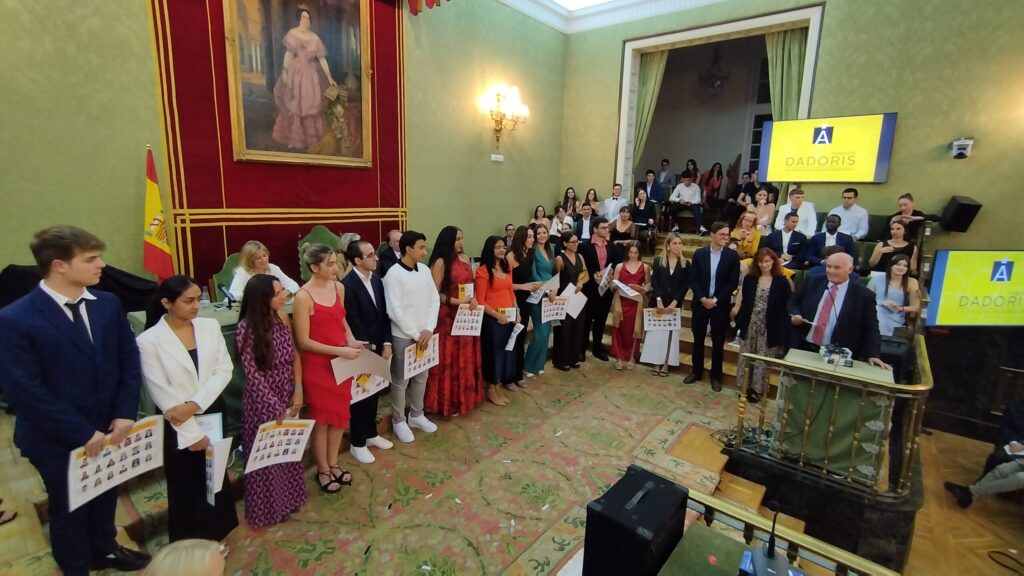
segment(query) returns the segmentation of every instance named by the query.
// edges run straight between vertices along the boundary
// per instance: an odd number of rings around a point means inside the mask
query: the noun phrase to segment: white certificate
[[[520,323],[516,323],[505,346],[505,351],[512,351],[514,348],[516,340],[519,334],[524,330],[525,327],[526,326]]]
[[[272,465],[291,462],[300,462],[303,456],[303,452],[313,429],[316,420],[285,420],[280,424],[273,420],[265,423],[260,426],[250,452],[245,471],[247,473]]]
[[[351,400],[350,405],[370,397],[377,392],[385,388],[389,385],[389,381],[384,379],[377,375],[369,374],[361,374],[351,379]]]
[[[209,506],[215,506],[215,495],[222,490],[231,446],[232,438],[226,438],[215,441],[211,440],[205,451],[206,461],[205,467],[206,485],[206,496]]]
[[[510,307],[502,308],[498,312],[503,313],[510,323],[514,323],[518,322],[518,308],[514,306]]]
[[[566,309],[566,313],[573,318],[578,318],[579,314],[583,309],[587,301],[587,297],[581,292],[577,291],[572,283],[569,283],[563,291],[560,296],[566,299],[567,303]]]
[[[626,284],[625,284],[618,280],[613,280],[615,286],[619,289],[621,297],[628,298],[639,302],[641,299],[641,293],[634,290]]]
[[[656,308],[647,308],[643,310],[644,314],[644,331],[658,331],[681,330],[681,311],[679,308],[659,314]]]
[[[457,298],[461,300],[472,299],[475,295],[475,285],[472,283],[468,283],[464,284],[459,284],[458,289],[458,294]]]
[[[604,296],[608,289],[611,278],[611,266],[609,263],[601,273],[601,278],[600,282],[598,286],[598,292],[600,296]]]
[[[223,437],[222,415],[219,413],[213,413],[209,414],[202,414],[194,416],[195,419],[204,433],[211,442],[221,440]]]
[[[119,445],[109,445],[110,435],[106,435],[106,443],[98,457],[91,458],[86,456],[84,447],[77,448],[70,453],[68,469],[68,510],[72,511],[107,491],[145,472],[161,467],[163,463],[163,416],[155,415],[137,421],[132,427],[131,431]]]
[[[439,363],[438,340],[438,335],[434,334],[425,350],[420,350],[415,343],[407,347],[404,351],[404,377],[407,379],[420,373]]]
[[[539,303],[542,298],[550,291],[557,290],[559,283],[559,281],[557,274],[547,281],[542,287],[535,291],[528,297],[527,302],[534,304]]]
[[[469,304],[463,304],[459,306],[454,319],[451,334],[453,336],[479,336],[481,332],[484,313],[484,306],[478,306],[473,310]]]
[[[542,302],[542,313],[541,315],[542,323],[548,323],[557,320],[563,320],[567,312],[567,299],[560,297],[554,298],[545,298]]]
[[[368,349],[363,349],[355,359],[336,358],[332,359],[331,363],[337,385],[349,379],[364,374],[376,375],[389,381],[391,381],[390,362]]]

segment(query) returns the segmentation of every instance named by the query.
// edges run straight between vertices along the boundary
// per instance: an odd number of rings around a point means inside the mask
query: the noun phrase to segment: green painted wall
[[[145,177],[145,145],[154,145],[166,209],[169,201],[154,75],[154,65],[147,2],[140,0],[104,0],[100,2],[27,2],[19,0],[0,0],[0,33],[5,46],[0,55],[0,74],[4,79],[0,100],[4,121],[0,136],[0,172],[3,176],[3,208],[0,212],[0,267],[10,263],[33,263],[27,244],[35,231],[54,224],[76,224],[101,236],[109,246],[105,257],[112,265],[141,274],[141,242]]]
[[[1018,228],[1022,209],[1011,182],[1011,168],[1016,166],[1024,146],[1024,36],[1019,32],[1024,20],[1024,4],[1015,0],[987,0],[975,6],[956,0],[826,0],[811,111],[811,117],[897,111],[899,115],[892,166],[887,184],[860,186],[862,203],[871,213],[894,213],[898,194],[913,192],[919,208],[927,212],[940,211],[952,194],[970,195],[985,205],[969,234],[940,234],[931,247],[1022,247],[1019,238],[1004,232]],[[585,186],[589,182],[607,180],[614,175],[622,52],[624,40],[713,24],[806,5],[794,0],[734,0],[674,14],[571,35],[566,49],[562,150],[559,185]],[[837,205],[842,185],[806,185],[809,199],[824,210]],[[967,135],[977,138],[974,155],[960,162],[950,158],[947,145],[954,138]]]
[[[407,194],[411,228],[426,233],[430,245],[443,225],[454,224],[465,230],[465,253],[478,256],[485,236],[502,233],[505,223],[526,224],[533,206],[542,203],[550,209],[561,192],[558,187],[562,137],[564,35],[494,0],[457,0],[413,16],[404,14],[406,154]],[[502,138],[503,163],[491,163],[490,154],[495,151],[490,118],[478,109],[477,99],[492,82],[519,86],[522,100],[531,109],[528,123]]]

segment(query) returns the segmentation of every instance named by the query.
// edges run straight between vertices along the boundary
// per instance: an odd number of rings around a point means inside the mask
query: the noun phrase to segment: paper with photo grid
[[[644,311],[644,331],[660,331],[681,330],[681,310],[678,308],[659,314],[657,308],[646,308]]]
[[[311,435],[316,420],[285,420],[278,424],[274,419],[260,425],[247,461],[245,474],[275,464],[301,461],[307,443]]]
[[[542,287],[535,291],[528,297],[527,302],[533,304],[539,303],[544,296],[550,291],[557,290],[559,283],[559,279],[558,275],[555,275],[545,283]]]
[[[211,440],[205,451],[205,463],[206,497],[209,506],[215,506],[215,495],[221,491],[230,453],[232,438],[224,438],[219,440]]]
[[[604,296],[609,288],[609,284],[611,279],[611,270],[612,266],[609,264],[605,269],[600,272],[601,276],[600,282],[598,286],[598,292],[600,296]]]
[[[622,298],[623,297],[640,302],[641,298],[641,293],[634,290],[628,285],[618,280],[614,280],[613,282],[619,290]]]
[[[567,299],[562,297],[546,298],[542,301],[542,323],[548,323],[554,321],[559,321],[565,318],[567,311]]]
[[[351,379],[351,398],[350,405],[371,397],[379,391],[387,387],[390,382],[379,376],[374,374],[361,374]]]
[[[510,351],[514,350],[516,340],[520,333],[524,330],[525,327],[526,326],[520,323],[516,323],[505,346],[505,351]]]
[[[109,444],[111,434],[106,436],[106,443],[99,456],[91,458],[86,456],[84,446],[71,451],[68,468],[68,510],[72,511],[107,491],[145,472],[161,467],[163,463],[163,416],[155,415],[136,421],[130,432],[120,444],[116,446]]]
[[[481,332],[484,312],[483,306],[478,306],[474,309],[468,304],[463,304],[459,306],[454,319],[451,334],[453,336],[479,336]]]
[[[332,359],[331,364],[336,383],[340,384],[352,378],[365,374],[375,375],[388,380],[391,380],[390,367],[390,362],[379,355],[367,349],[363,349],[356,358],[348,359],[339,357]]]
[[[404,367],[403,376],[407,379],[420,373],[438,364],[439,362],[438,342],[439,338],[437,334],[434,334],[425,350],[420,350],[415,343],[407,347],[404,352]]]

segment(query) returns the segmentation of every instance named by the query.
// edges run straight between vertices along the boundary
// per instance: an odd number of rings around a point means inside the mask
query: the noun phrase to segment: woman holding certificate
[[[525,226],[519,226],[515,231],[511,244],[506,251],[506,260],[512,269],[513,287],[519,312],[519,322],[525,327],[515,340],[514,351],[516,360],[515,383],[505,387],[511,390],[518,388],[526,388],[523,378],[525,355],[525,332],[530,320],[530,315],[528,299],[533,291],[540,288],[541,284],[532,280],[533,245],[535,241],[534,230]],[[504,393],[500,388],[497,392],[498,396],[504,397]]]
[[[237,353],[246,377],[242,400],[242,443],[245,455],[250,453],[259,428],[264,422],[297,416],[303,401],[301,361],[294,348],[290,321],[282,309],[290,295],[274,277],[267,275],[256,275],[246,283],[236,334]],[[270,466],[247,473],[245,477],[245,516],[251,527],[260,528],[281,522],[303,505],[307,500],[302,462],[298,461]]]
[[[481,333],[482,368],[483,378],[487,386],[487,400],[502,407],[510,401],[502,392],[501,385],[511,386],[517,380],[515,351],[505,349],[516,322],[509,318],[507,311],[511,310],[513,318],[517,313],[511,267],[505,258],[506,250],[503,237],[491,236],[485,241],[475,279],[476,298],[485,309]]]
[[[199,317],[201,288],[189,277],[177,275],[165,279],[159,286],[157,299],[147,314],[147,330],[138,337],[143,379],[147,391],[165,418],[164,443],[164,464],[168,498],[168,533],[170,542],[190,538],[223,540],[238,524],[230,486],[227,482],[216,496],[214,506],[208,506],[206,498],[206,448],[211,443],[207,430],[221,427],[224,404],[221,395],[232,376],[233,365],[217,320]]]
[[[555,330],[553,360],[554,367],[565,372],[580,367],[579,352],[585,345],[586,323],[586,311],[585,307],[575,319],[568,315]],[[587,279],[585,263],[577,251],[579,240],[574,232],[564,232],[562,236],[563,251],[556,259],[555,270],[559,277],[559,294],[570,284],[573,284],[576,291],[580,292]]]
[[[441,230],[431,253],[429,266],[440,300],[437,326],[439,363],[430,368],[427,387],[424,398],[424,411],[445,416],[467,413],[483,401],[484,392],[481,374],[480,336],[451,336],[454,321],[460,305],[467,304],[475,309],[478,300],[474,297],[474,277],[469,259],[463,252],[463,232],[455,226],[446,226]]]
[[[348,381],[338,384],[335,380],[331,361],[337,357],[353,359],[359,356],[364,344],[353,337],[346,318],[344,286],[337,280],[337,255],[332,247],[321,244],[304,244],[300,250],[301,260],[310,272],[310,279],[296,294],[293,312],[295,334],[301,357],[303,393],[309,408],[309,417],[317,421],[311,440],[313,454],[317,467],[317,483],[323,492],[331,494],[338,493],[344,485],[351,485],[352,474],[338,466],[338,455],[344,430],[348,428],[350,417],[351,387]]]
[[[638,242],[632,241],[627,243],[625,260],[614,267],[613,286],[616,290],[612,304],[612,356],[616,359],[615,366],[616,370],[628,369],[633,369],[635,361],[639,361],[640,356],[637,341],[643,334],[643,318],[639,311],[645,307],[651,272],[650,268],[642,262]],[[619,282],[638,294],[631,299],[615,281]]]
[[[677,234],[668,234],[661,255],[654,259],[652,268],[651,279],[652,290],[650,295],[651,301],[659,314],[678,314],[677,310],[681,310],[689,284],[689,265],[682,253],[682,240]],[[663,331],[647,331],[642,348],[641,362],[653,364],[652,374],[666,378],[669,374],[669,366],[679,366],[678,338],[679,334],[678,330],[667,330]]]
[[[526,352],[524,362],[524,373],[527,378],[532,378],[538,374],[543,375],[548,352],[548,346],[551,330],[551,324],[542,322],[542,302],[530,305],[530,314],[534,327],[534,333]],[[530,225],[534,230],[536,241],[534,247],[534,253],[532,271],[532,280],[542,285],[553,277],[553,253],[549,243],[549,229],[542,224]]]

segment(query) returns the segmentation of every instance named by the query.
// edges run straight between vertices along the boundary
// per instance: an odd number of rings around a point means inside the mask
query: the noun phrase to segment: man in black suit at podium
[[[794,295],[789,305],[790,320],[795,327],[791,332],[793,337],[792,346],[816,352],[821,346],[831,344],[851,350],[854,359],[887,369],[890,367],[880,359],[880,336],[877,318],[875,294],[858,282],[849,280],[853,268],[853,258],[844,252],[830,255],[826,262],[826,276],[807,279]]]

